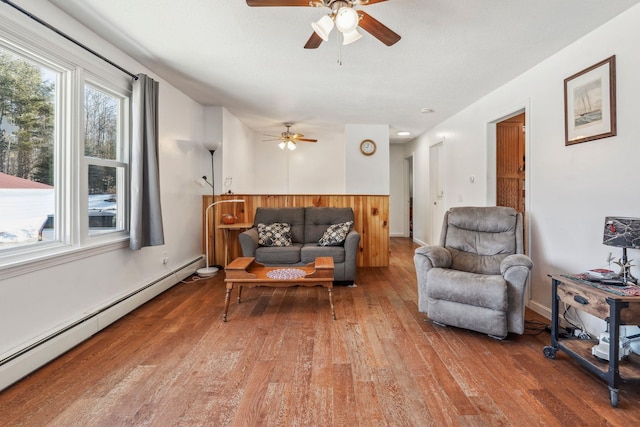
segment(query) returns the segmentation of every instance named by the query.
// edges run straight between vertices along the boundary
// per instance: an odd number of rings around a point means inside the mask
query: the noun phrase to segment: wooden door
[[[525,211],[525,118],[525,114],[522,113],[497,124],[497,157],[496,162],[497,166],[496,177],[497,186],[496,197],[496,205],[502,206],[512,207],[524,215]]]

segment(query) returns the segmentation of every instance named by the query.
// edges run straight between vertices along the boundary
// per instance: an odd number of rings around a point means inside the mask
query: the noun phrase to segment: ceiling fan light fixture
[[[278,146],[281,150],[284,150],[286,146],[286,143],[283,141],[279,143]]]
[[[347,33],[343,33],[343,45],[347,45],[352,43],[362,38],[362,36],[358,31],[354,29],[353,31]]]
[[[343,33],[350,33],[356,29],[358,25],[359,21],[359,15],[353,8],[349,7],[343,7],[338,10],[335,19],[335,24],[339,31]]]
[[[316,22],[311,23],[311,25],[316,34],[321,37],[324,41],[328,41],[329,35],[334,26],[333,19],[329,15],[325,15],[320,19]]]
[[[291,141],[288,141],[287,144],[287,148],[292,151],[296,149],[296,145]]]

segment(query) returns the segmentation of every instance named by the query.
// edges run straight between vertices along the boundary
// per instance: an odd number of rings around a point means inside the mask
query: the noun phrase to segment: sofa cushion
[[[332,257],[335,264],[345,262],[345,250],[343,246],[320,246],[314,243],[307,243],[302,247],[300,256],[301,262],[306,263],[314,262],[317,257]]]
[[[282,247],[258,247],[255,252],[255,258],[258,263],[273,265],[277,265],[296,264],[301,262],[301,253],[302,243],[295,243],[290,246]]]
[[[305,207],[304,243],[312,243],[317,244],[329,225],[343,223],[354,220],[354,214],[352,208],[322,207]]]
[[[331,246],[342,245],[353,224],[353,221],[348,221],[343,223],[335,224],[330,225],[325,231],[322,237],[319,239],[318,244],[321,246]]]
[[[275,223],[267,225],[261,223],[257,225],[258,233],[258,245],[270,247],[274,246],[278,247],[291,246],[292,244],[292,239],[290,231],[291,227],[288,223]]]
[[[290,233],[291,231],[292,242],[304,243],[304,235],[305,231],[304,227],[305,221],[305,211],[303,207],[295,208],[280,208],[258,207],[254,217],[254,226],[260,223],[266,224],[270,224],[278,222],[283,223],[288,223],[291,227]]]

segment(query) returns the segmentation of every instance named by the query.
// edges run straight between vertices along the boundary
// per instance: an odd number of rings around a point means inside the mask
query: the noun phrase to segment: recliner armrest
[[[430,264],[430,268],[449,268],[451,264],[452,260],[451,253],[445,248],[441,246],[430,245],[420,247],[415,250],[415,255],[421,255],[425,257],[429,260]]]
[[[533,266],[533,262],[527,255],[519,254],[512,254],[503,259],[500,265],[500,273],[504,276],[510,268],[515,267],[524,267],[531,271]]]

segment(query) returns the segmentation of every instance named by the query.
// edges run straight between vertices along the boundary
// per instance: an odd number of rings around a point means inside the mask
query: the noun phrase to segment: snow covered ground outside
[[[53,215],[55,210],[55,199],[54,188],[49,189],[0,189],[0,249],[8,247],[38,242],[38,233],[49,215]],[[88,205],[89,211],[107,211],[116,212],[116,204],[115,195],[111,194],[89,195]]]

